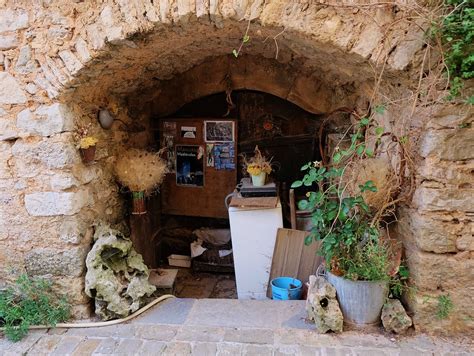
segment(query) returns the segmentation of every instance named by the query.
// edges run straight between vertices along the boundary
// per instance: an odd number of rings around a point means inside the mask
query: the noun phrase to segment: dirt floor
[[[180,268],[177,277],[175,288],[175,295],[180,298],[212,298],[237,299],[235,276],[234,274],[219,274],[215,273],[193,272],[192,269],[186,268]],[[177,267],[169,267],[173,269]]]

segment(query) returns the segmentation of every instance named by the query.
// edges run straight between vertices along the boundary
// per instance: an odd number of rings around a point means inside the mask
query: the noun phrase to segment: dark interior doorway
[[[242,154],[251,156],[257,145],[266,157],[272,157],[274,171],[270,177],[278,184],[280,198],[283,206],[284,224],[289,227],[289,216],[288,193],[291,183],[299,177],[301,166],[309,161],[320,160],[319,143],[319,131],[323,116],[310,113],[287,101],[267,93],[252,91],[235,91],[230,94],[219,93],[198,99],[183,106],[175,113],[167,117],[151,119],[154,136],[154,148],[158,149],[166,145],[163,138],[163,123],[172,120],[178,123],[180,133],[182,127],[194,127],[199,120],[236,120],[236,153],[237,161],[235,166],[236,182],[247,175],[242,164]],[[161,192],[149,198],[148,207],[149,213],[153,218],[153,225],[143,229],[144,221],[139,224],[143,235],[149,235],[155,249],[150,267],[168,267],[168,256],[175,254],[191,256],[191,243],[196,240],[195,231],[200,228],[211,229],[229,229],[229,220],[222,215],[200,214],[186,214],[186,208],[182,212],[176,211],[171,214],[163,213],[164,197],[167,193],[164,185]],[[180,271],[177,278],[177,294],[182,293],[186,297],[227,297],[232,298],[236,296],[231,255],[223,262],[213,264],[208,270],[203,263],[195,263],[207,259],[217,262],[218,251],[212,251],[212,246],[208,246],[207,256],[195,258],[192,269]],[[186,204],[198,204],[195,192],[200,187],[189,187],[189,198],[178,197]],[[230,186],[220,195],[224,196],[232,192],[234,186]],[[194,135],[193,131],[188,133],[183,131],[183,135]],[[222,198],[215,204],[225,204]],[[214,289],[210,289],[207,285],[214,285]],[[224,247],[231,249],[231,245]]]

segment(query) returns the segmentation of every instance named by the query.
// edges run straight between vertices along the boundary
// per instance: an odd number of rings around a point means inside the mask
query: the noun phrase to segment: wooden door
[[[225,197],[234,190],[237,180],[237,129],[235,120],[199,119],[167,119],[162,122],[160,131],[161,145],[168,148],[167,160],[172,173],[167,174],[161,189],[162,203],[162,211],[166,214],[203,217],[228,218],[228,214],[224,201]]]

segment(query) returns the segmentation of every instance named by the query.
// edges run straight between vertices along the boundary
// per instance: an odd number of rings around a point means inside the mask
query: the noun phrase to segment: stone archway
[[[415,24],[404,27],[388,26],[402,16],[393,7],[379,6],[358,12],[351,8],[285,1],[173,0],[132,2],[107,0],[103,3],[77,2],[73,4],[65,0],[47,4],[31,4],[11,1],[7,10],[0,10],[0,29],[3,64],[0,74],[0,187],[1,199],[0,260],[5,265],[25,267],[30,274],[52,275],[56,284],[71,295],[79,317],[87,314],[82,277],[85,257],[90,243],[90,224],[97,218],[117,223],[123,215],[122,203],[111,175],[115,148],[125,140],[139,144],[147,141],[148,132],[130,133],[118,126],[107,132],[101,131],[94,118],[99,107],[107,107],[126,123],[137,121],[146,124],[147,114],[165,115],[197,97],[225,90],[230,82],[233,89],[253,89],[265,91],[289,100],[314,113],[326,113],[343,106],[364,106],[371,94],[374,83],[374,68],[385,62],[383,82],[385,90],[408,91],[416,85],[413,69],[421,62],[419,52],[423,44],[423,33]],[[411,250],[414,281],[425,293],[436,295],[441,291],[426,283],[426,274],[436,270],[438,286],[454,295],[455,303],[469,305],[470,292],[466,287],[457,293],[458,284],[447,280],[463,270],[462,284],[467,285],[472,281],[472,244],[461,248],[451,241],[468,234],[472,221],[467,212],[474,210],[472,200],[438,191],[436,186],[424,186],[417,190],[415,204],[402,215],[407,222],[400,230]],[[465,182],[469,175],[460,164],[450,165],[445,161],[471,161],[472,154],[460,156],[450,151],[440,156],[436,150],[451,142],[449,134],[429,126],[425,139],[421,178],[440,180],[438,172],[429,169],[440,161],[452,168],[454,180]],[[435,302],[424,303],[422,294],[412,302],[417,328],[433,330],[472,327],[472,310],[447,321],[435,321]],[[95,131],[103,143],[99,147],[99,164],[88,168],[82,165],[75,147],[72,133],[75,122],[93,122]],[[426,224],[433,219],[448,236],[446,243],[450,248],[439,248],[426,237]],[[238,58],[232,58],[231,51],[239,46],[248,25],[251,39]],[[439,113],[439,121],[454,114],[462,122],[463,114],[448,108],[445,115]],[[455,219],[463,225],[454,232],[448,227]],[[393,122],[389,112],[385,121]],[[450,180],[441,184],[458,184]]]

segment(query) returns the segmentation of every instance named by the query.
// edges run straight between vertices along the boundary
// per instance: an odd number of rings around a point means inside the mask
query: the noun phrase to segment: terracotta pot
[[[146,209],[145,198],[143,190],[138,192],[132,192],[132,212],[130,212],[134,215],[139,215],[146,214],[147,210]]]
[[[87,164],[90,163],[94,162],[96,149],[96,145],[83,149],[84,148],[80,148],[80,152],[83,163]]]

